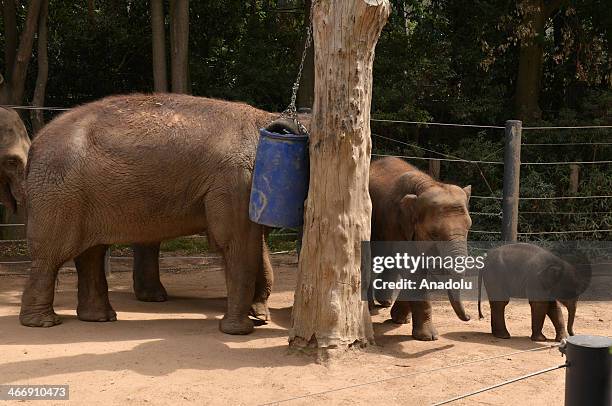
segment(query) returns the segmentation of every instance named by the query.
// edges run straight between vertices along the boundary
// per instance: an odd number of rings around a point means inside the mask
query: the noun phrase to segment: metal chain
[[[292,87],[292,91],[290,103],[286,110],[281,113],[281,118],[288,118],[294,121],[299,128],[300,132],[304,134],[308,132],[307,130],[298,120],[296,104],[297,97],[306,57],[307,57],[308,50],[312,44],[312,35],[313,24],[312,20],[314,7],[316,0],[312,0],[309,12],[309,18],[304,49],[302,54],[298,72],[296,79]]]

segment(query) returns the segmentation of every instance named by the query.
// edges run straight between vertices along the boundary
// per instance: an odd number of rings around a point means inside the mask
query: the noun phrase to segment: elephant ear
[[[404,238],[408,241],[413,240],[415,231],[416,221],[416,201],[418,197],[413,194],[407,194],[401,199],[400,204],[400,216],[401,228],[404,234]]]
[[[464,186],[463,191],[466,193],[467,197],[467,199],[468,203],[471,197],[471,185],[469,185],[465,187]]]
[[[542,287],[548,290],[552,289],[555,285],[559,283],[562,275],[562,268],[558,265],[550,265],[539,272],[537,275]]]

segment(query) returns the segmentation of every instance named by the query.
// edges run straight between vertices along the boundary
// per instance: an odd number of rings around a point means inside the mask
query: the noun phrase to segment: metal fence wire
[[[372,132],[372,138],[388,141],[402,147],[435,155],[435,157],[430,157],[373,153],[372,157],[387,157],[391,156],[409,160],[450,162],[454,164],[469,164],[477,167],[491,193],[490,195],[473,195],[470,199],[481,200],[489,200],[499,203],[504,201],[504,196],[495,195],[479,165],[486,165],[507,166],[509,163],[507,157],[503,161],[487,160],[488,157],[508,147],[507,141],[505,147],[477,160],[463,158],[454,154],[449,154]],[[465,128],[503,130],[508,134],[508,123],[518,123],[510,121],[504,126],[412,121],[372,118],[371,122],[399,125],[409,125],[421,127],[431,127],[429,126]],[[601,229],[550,231],[536,231],[522,232],[515,230],[515,236],[576,235],[603,233],[612,233],[612,228],[599,228]],[[612,195],[601,195],[579,196],[513,196],[518,201],[552,201],[575,200],[612,199]],[[612,129],[612,125],[574,126],[542,126],[524,127],[520,124],[519,141],[521,132],[528,131],[597,130],[607,130]],[[534,142],[520,143],[519,148],[526,147],[560,147],[583,146],[611,146],[612,142]],[[513,215],[522,214],[556,216],[587,216],[612,214],[612,211],[574,212],[566,211],[531,211],[514,212]],[[611,164],[612,160],[593,160],[589,161],[518,162],[520,166],[573,165],[606,165]],[[29,110],[45,110],[59,112],[71,110],[70,108],[15,105],[2,105],[0,107]],[[508,215],[503,209],[499,211],[474,211],[469,214],[476,216],[504,219]],[[476,229],[469,232],[475,234],[505,235],[502,230],[480,230]],[[280,232],[271,234],[272,238],[298,237],[297,233]],[[26,239],[7,239],[0,240],[0,244],[25,243]],[[1,228],[23,227],[23,224],[0,224]],[[0,262],[0,264],[25,263],[29,261],[14,261],[12,262]],[[185,238],[205,238],[205,236],[194,235]],[[205,258],[193,256],[188,258]]]

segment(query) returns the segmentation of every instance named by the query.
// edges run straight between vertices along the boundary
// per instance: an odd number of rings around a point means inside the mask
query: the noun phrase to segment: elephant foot
[[[433,341],[438,339],[438,335],[437,331],[431,323],[427,323],[420,327],[413,327],[412,335],[415,340],[424,341]]]
[[[159,285],[153,287],[147,288],[138,288],[134,287],[134,292],[136,297],[139,301],[150,302],[162,302],[167,301],[168,296],[166,291],[163,285],[159,284]]]
[[[117,316],[115,311],[111,308],[98,309],[92,308],[88,308],[84,309],[79,307],[77,309],[77,316],[79,320],[90,322],[111,322],[117,320]]]
[[[401,302],[396,302],[393,306],[390,313],[392,321],[397,324],[408,324],[411,312],[409,307],[397,305]]]
[[[382,300],[377,300],[380,306],[384,308],[386,308],[391,307],[393,303],[391,300],[385,299],[380,299]]]
[[[563,340],[568,338],[569,336],[567,332],[563,332],[561,333],[556,335],[555,340],[555,341],[559,342]]]
[[[510,339],[511,337],[510,333],[506,330],[493,330],[492,333],[494,337],[502,339]]]
[[[269,310],[266,303],[264,302],[254,302],[251,307],[251,309],[249,315],[260,320],[267,321],[271,320],[270,319],[270,315]]]
[[[530,337],[532,341],[541,342],[547,341],[547,339],[541,332],[537,334],[532,334],[531,337]]]
[[[59,316],[51,309],[46,311],[36,313],[22,310],[19,318],[20,322],[23,326],[34,327],[41,327],[46,328],[61,324],[61,320]]]
[[[234,335],[243,335],[250,334],[254,329],[254,323],[248,317],[232,318],[225,316],[220,321],[220,331],[227,334]]]

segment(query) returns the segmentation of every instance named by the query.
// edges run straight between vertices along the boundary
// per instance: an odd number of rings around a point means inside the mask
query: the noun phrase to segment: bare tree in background
[[[189,0],[170,0],[170,36],[171,58],[171,76],[172,92],[177,93],[190,93],[191,89],[189,77],[189,53],[188,49],[189,39]]]
[[[37,51],[37,62],[38,70],[34,93],[32,101],[32,106],[42,107],[44,104],[48,74],[48,52],[47,48],[48,42],[48,24],[47,26],[49,0],[44,0],[40,11],[38,28]],[[42,110],[31,110],[31,118],[34,134],[38,132],[44,125],[44,118]]]
[[[151,0],[150,4],[151,8],[152,47],[152,62],[153,68],[154,90],[157,92],[167,92],[168,88],[165,39],[165,19],[163,7],[163,0]]]

